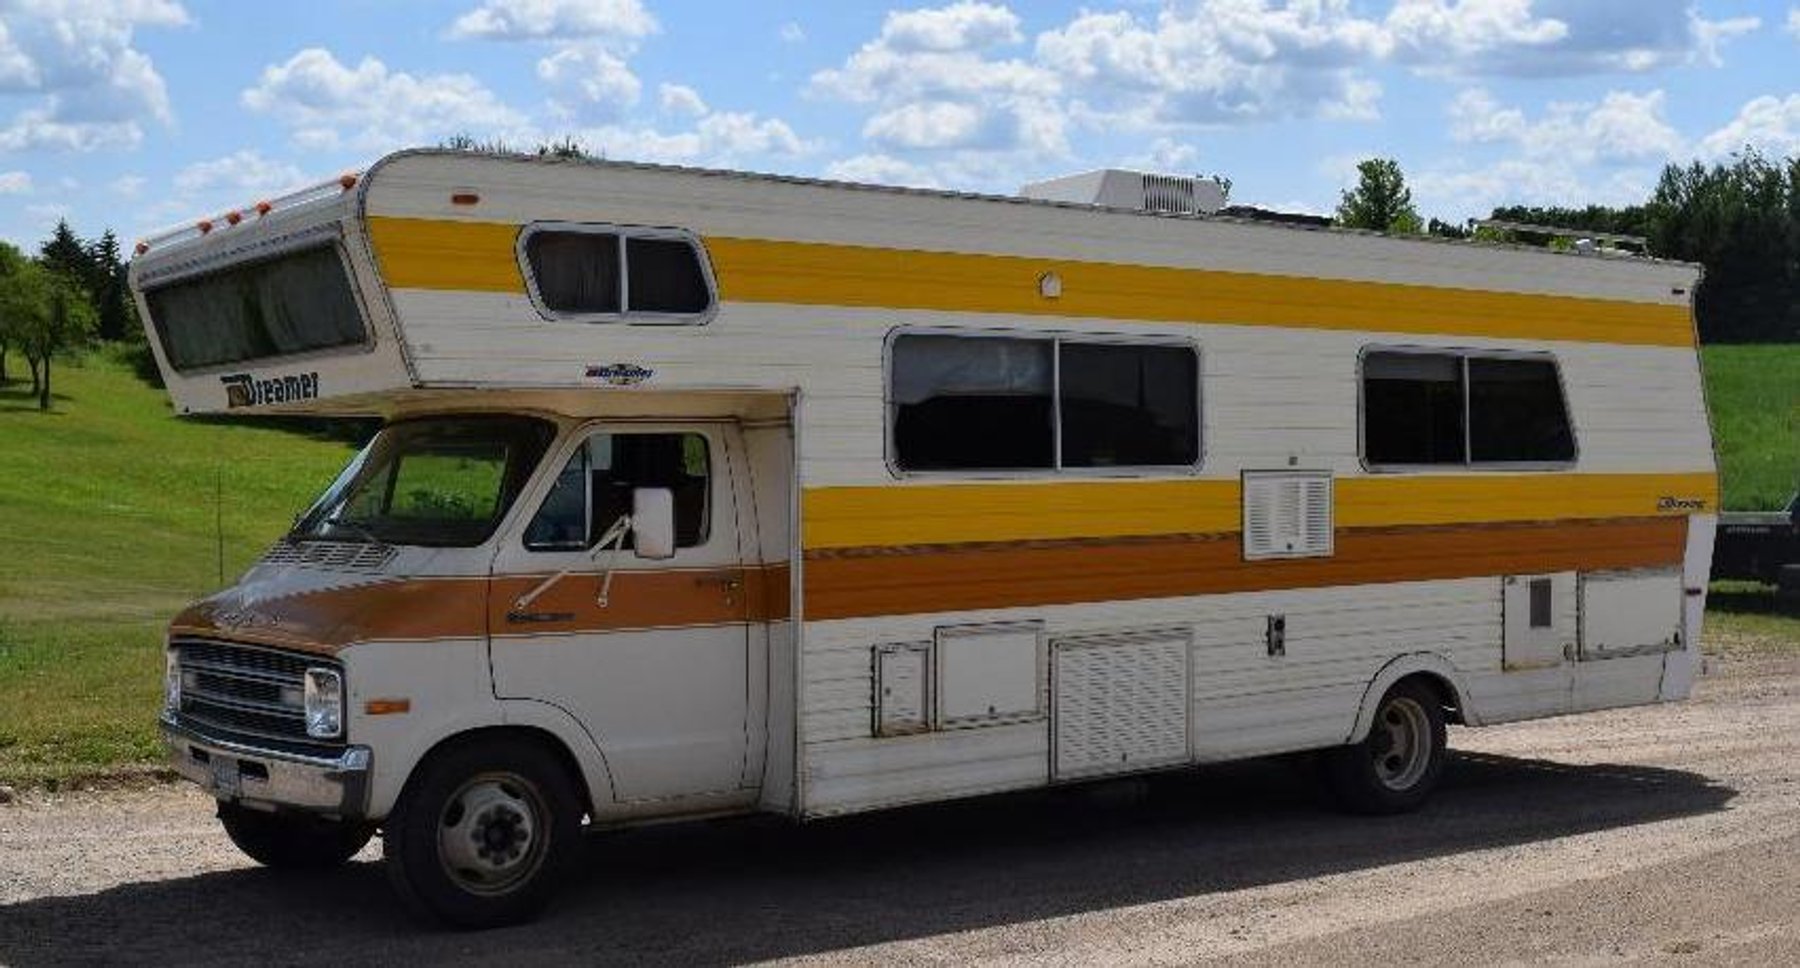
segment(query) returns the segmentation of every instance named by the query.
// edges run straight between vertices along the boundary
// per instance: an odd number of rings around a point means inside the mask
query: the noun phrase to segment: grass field
[[[173,419],[164,393],[141,384],[118,359],[99,355],[58,371],[56,410],[40,414],[21,383],[0,388],[0,783],[50,784],[159,758],[153,726],[160,685],[162,628],[177,609],[241,572],[331,478],[350,454],[348,446],[273,429]],[[1727,506],[1772,506],[1787,494],[1800,452],[1795,436],[1800,398],[1800,347],[1717,347],[1706,350],[1708,387],[1725,461]],[[1719,595],[1708,641],[1730,650],[1800,649],[1800,619],[1772,615],[1772,594],[1745,586]]]
[[[1781,508],[1800,482],[1800,344],[1779,345],[1726,345],[1705,347],[1703,354],[1706,386],[1722,471],[1725,508],[1741,510],[1769,510]]]
[[[56,408],[40,414],[21,383],[0,388],[0,782],[56,781],[86,771],[155,758],[153,719],[160,687],[162,629],[180,605],[219,587],[221,546],[227,579],[242,571],[333,476],[350,454],[348,446],[261,427],[230,426],[175,420],[164,392],[142,385],[116,358],[99,355],[55,373]]]

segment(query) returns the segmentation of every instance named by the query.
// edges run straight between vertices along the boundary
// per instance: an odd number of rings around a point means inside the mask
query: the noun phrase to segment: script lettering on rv
[[[1700,512],[1706,510],[1707,502],[1704,498],[1664,496],[1658,500],[1657,508],[1659,512]]]
[[[637,364],[629,363],[610,363],[587,366],[583,374],[588,378],[595,379],[609,386],[633,386],[647,381],[654,376],[654,370]]]
[[[244,373],[223,375],[220,379],[226,389],[228,407],[233,408],[300,401],[315,399],[319,396],[320,378],[316,371],[260,379]]]

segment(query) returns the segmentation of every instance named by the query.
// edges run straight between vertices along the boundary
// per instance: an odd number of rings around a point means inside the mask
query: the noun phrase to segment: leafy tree
[[[17,277],[30,262],[17,248],[8,243],[0,242],[0,386],[10,382],[7,366],[9,352],[18,347],[23,330],[21,320],[26,309],[22,304],[24,282]]]
[[[78,281],[49,268],[40,261],[21,260],[17,268],[0,281],[0,314],[4,314],[8,338],[26,357],[32,373],[33,393],[37,396],[40,410],[49,410],[52,390],[52,362],[55,356],[82,344],[92,332],[95,320],[94,310]]]
[[[1411,190],[1407,187],[1399,164],[1394,159],[1367,159],[1357,164],[1359,179],[1356,187],[1342,193],[1337,212],[1337,223],[1346,227],[1398,233],[1416,234],[1424,230],[1424,224],[1414,205]]]
[[[1702,340],[1710,342],[1800,341],[1800,156],[1773,162],[1754,150],[1746,150],[1727,164],[1667,166],[1647,207],[1647,230],[1653,254],[1702,263],[1707,271],[1696,297],[1696,312]]]

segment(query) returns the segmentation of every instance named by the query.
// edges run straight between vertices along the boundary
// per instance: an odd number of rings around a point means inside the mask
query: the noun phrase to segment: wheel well
[[[410,788],[426,763],[450,750],[480,741],[498,740],[531,744],[549,752],[557,761],[580,796],[582,808],[591,814],[594,808],[592,795],[578,761],[564,743],[551,732],[537,727],[515,725],[485,727],[466,731],[442,739],[414,764],[405,787]]]
[[[1452,724],[1463,725],[1464,721],[1455,688],[1440,675],[1429,672],[1416,672],[1403,677],[1395,685],[1410,682],[1418,683],[1429,689],[1437,696],[1440,705],[1445,711],[1445,721]]]

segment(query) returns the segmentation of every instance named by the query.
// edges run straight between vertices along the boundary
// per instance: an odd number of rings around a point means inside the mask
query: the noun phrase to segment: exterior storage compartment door
[[[1189,634],[1185,629],[1062,638],[1052,642],[1054,711],[1053,772],[1058,780],[1140,770],[1182,763],[1189,759]]]
[[[1664,571],[1582,575],[1581,581],[1580,656],[1582,661],[1676,651],[1682,648],[1682,611],[1684,596],[1680,571]]]

